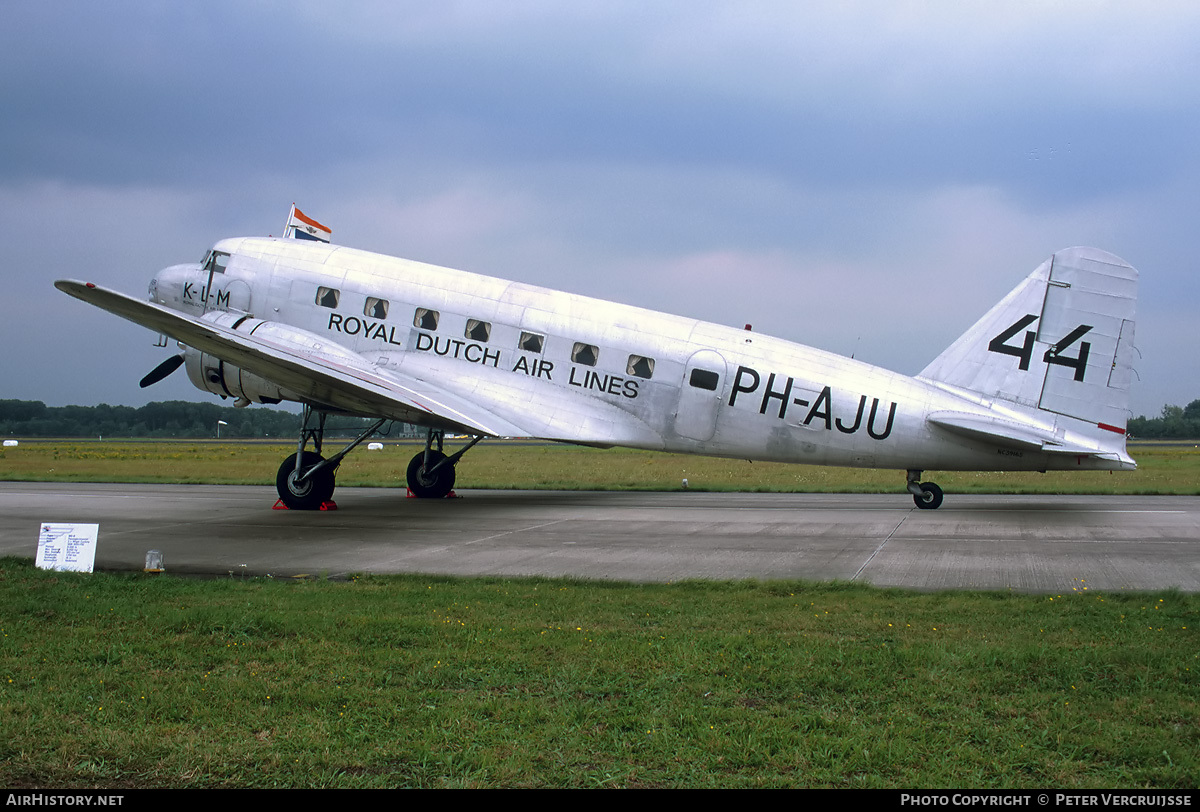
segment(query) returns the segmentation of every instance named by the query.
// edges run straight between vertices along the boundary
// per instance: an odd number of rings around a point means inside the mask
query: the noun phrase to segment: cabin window
[[[580,342],[576,342],[573,346],[571,357],[572,361],[579,364],[590,366],[595,366],[598,359],[598,347],[594,345],[590,345]]]
[[[389,303],[388,300],[381,299],[374,297],[367,297],[364,307],[364,315],[376,319],[386,319],[387,317]]]
[[[689,380],[689,383],[692,387],[712,391],[717,391],[719,383],[719,377],[718,373],[711,371],[697,368],[692,370]]]
[[[226,269],[230,256],[228,253],[211,250],[206,255],[202,264],[203,270],[215,273],[224,273]]]
[[[627,364],[627,374],[637,377],[648,379],[652,377],[654,366],[654,359],[636,355],[630,355]]]
[[[466,324],[465,337],[474,341],[481,343],[488,343],[490,336],[491,324],[489,323],[474,319],[468,319]]]
[[[437,330],[440,313],[438,311],[422,308],[417,308],[415,312],[414,321],[414,326],[424,330],[435,331]]]
[[[338,307],[340,296],[340,290],[329,288],[323,286],[318,288],[316,299],[316,303],[321,306],[333,309]]]
[[[534,353],[541,353],[543,350],[545,337],[539,334],[528,332],[522,332],[520,338],[518,346],[521,350]]]

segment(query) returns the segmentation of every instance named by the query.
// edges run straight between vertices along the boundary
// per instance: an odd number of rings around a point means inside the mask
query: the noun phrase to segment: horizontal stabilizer
[[[1030,450],[1040,450],[1050,437],[1048,433],[1040,432],[1030,425],[986,416],[953,412],[935,412],[928,415],[928,422],[953,433],[973,439],[999,443],[1001,445]]]
[[[990,416],[953,412],[934,412],[928,416],[928,422],[955,434],[1016,449],[1075,455],[1084,455],[1114,461],[1126,459],[1117,453],[1100,447],[1068,441],[1048,430],[1041,430],[1033,425]]]

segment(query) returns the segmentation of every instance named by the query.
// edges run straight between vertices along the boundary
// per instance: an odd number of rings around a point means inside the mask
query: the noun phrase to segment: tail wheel
[[[300,481],[296,461],[297,455],[293,454],[284,461],[278,470],[276,484],[280,498],[290,510],[315,510],[331,498],[335,488],[335,479],[332,467],[323,468]],[[323,460],[322,456],[314,452],[303,451],[300,463],[300,473],[304,473]]]
[[[454,487],[456,476],[454,464],[447,464],[437,467],[438,463],[446,459],[446,455],[439,451],[431,450],[416,454],[411,460],[407,470],[407,485],[414,495],[421,498],[442,498],[448,495]]]
[[[921,509],[936,509],[943,503],[943,491],[938,485],[932,482],[920,483],[921,494],[913,496],[916,506]]]

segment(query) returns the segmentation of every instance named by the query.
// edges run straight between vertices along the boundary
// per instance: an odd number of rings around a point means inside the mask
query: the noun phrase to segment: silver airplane
[[[89,283],[61,279],[55,286],[70,295],[172,338],[184,349],[142,379],[149,386],[183,364],[194,385],[237,404],[299,402],[304,407],[297,449],[278,469],[277,485],[281,501],[291,509],[316,509],[333,496],[336,470],[344,455],[392,419],[426,428],[426,448],[411,458],[407,486],[419,497],[444,497],[454,487],[456,466],[465,452],[486,437],[524,437],[601,447],[617,446],[741,459],[903,470],[916,506],[933,510],[944,501],[940,486],[921,477],[925,470],[1132,470],[1137,466],[1126,450],[1127,406],[1133,348],[1137,272],[1119,258],[1093,248],[1072,248],[1055,253],[914,378],[764,334],[330,244],[318,238],[236,238],[219,241],[200,263],[168,266],[151,281],[148,302]],[[378,421],[336,454],[323,456],[324,419],[332,413],[368,416]],[[446,433],[470,435],[470,442],[453,454],[442,450]]]

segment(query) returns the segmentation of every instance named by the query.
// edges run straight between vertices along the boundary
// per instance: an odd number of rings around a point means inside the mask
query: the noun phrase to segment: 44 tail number
[[[1042,359],[1047,364],[1066,367],[1074,370],[1074,380],[1083,382],[1091,343],[1079,340],[1094,327],[1081,324],[1059,341],[1046,350]],[[1035,331],[1026,329],[1022,344],[1009,343],[1017,334],[1035,322],[1039,317],[1030,313],[1019,319],[992,339],[987,346],[989,351],[1019,358],[1019,370],[1028,371],[1034,349]],[[1076,341],[1080,345],[1074,356],[1064,354]]]

